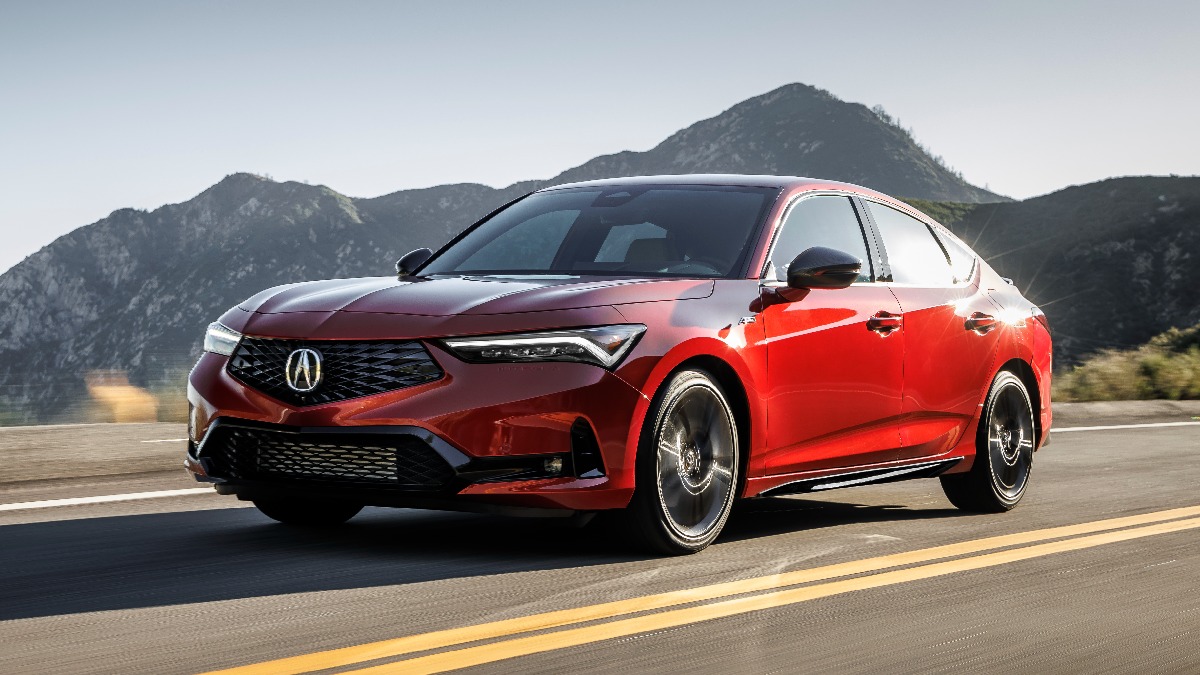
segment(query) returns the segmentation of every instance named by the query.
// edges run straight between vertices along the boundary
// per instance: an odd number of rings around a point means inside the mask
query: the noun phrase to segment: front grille
[[[204,456],[210,460],[210,474],[217,478],[270,481],[275,480],[370,484],[397,487],[432,489],[440,488],[454,478],[456,472],[428,444],[415,436],[404,434],[303,434],[237,427],[216,428],[204,447]]]
[[[299,406],[315,405],[382,393],[426,383],[441,378],[442,372],[422,344],[415,341],[391,342],[367,341],[314,341],[244,337],[229,360],[228,373],[243,383],[284,402]],[[321,355],[322,380],[313,391],[305,393],[295,391],[287,384],[285,370],[289,356],[299,348],[313,349]]]

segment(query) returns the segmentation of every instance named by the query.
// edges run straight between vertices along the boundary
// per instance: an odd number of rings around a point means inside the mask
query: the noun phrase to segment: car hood
[[[347,312],[438,316],[498,314],[582,308],[633,303],[705,298],[711,295],[715,283],[711,280],[679,279],[596,279],[535,277],[527,278],[466,277],[406,280],[380,277],[309,282],[276,287],[262,292],[240,304],[240,309],[261,314],[276,314],[306,312]]]

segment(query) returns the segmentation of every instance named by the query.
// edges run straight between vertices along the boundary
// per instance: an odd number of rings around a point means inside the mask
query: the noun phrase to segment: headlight
[[[606,368],[616,367],[647,327],[639,323],[592,328],[444,340],[443,344],[458,357],[469,362],[522,362],[561,361],[591,363]]]
[[[243,335],[217,322],[213,322],[208,327],[204,339],[203,347],[204,351],[226,356],[232,355]]]

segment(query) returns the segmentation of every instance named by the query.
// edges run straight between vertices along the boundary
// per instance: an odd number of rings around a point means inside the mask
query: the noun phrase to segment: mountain
[[[999,202],[1005,198],[969,184],[923,148],[879,107],[874,111],[858,103],[844,102],[825,91],[801,84],[792,84],[742,102],[713,118],[704,120],[676,133],[649,151],[620,153],[598,157],[553,178],[549,184],[622,176],[694,173],[725,173],[812,176],[865,185],[889,194],[928,199],[963,202]]]
[[[1105,349],[1137,347],[1172,327],[1186,328],[1200,322],[1200,177],[1124,177],[1068,188],[1047,195],[1018,202],[987,204],[932,203],[919,200],[908,200],[953,230],[1048,314],[1054,333],[1056,357],[1061,365],[1072,364],[1082,356]]]
[[[125,381],[178,393],[184,373],[197,355],[203,326],[230,306],[264,288],[302,280],[391,274],[394,259],[418,246],[438,246],[480,216],[510,199],[547,184],[612,176],[658,173],[718,172],[811,175],[868,185],[894,194],[944,202],[969,229],[977,216],[1021,204],[981,204],[1005,199],[969,184],[922,148],[885,114],[803,85],[788,85],[682,130],[646,152],[625,152],[597,158],[548,180],[523,182],[501,189],[465,183],[402,191],[372,199],[352,199],[323,186],[273,181],[247,174],[233,174],[189,201],[149,211],[124,209],[61,237],[0,276],[0,304],[6,311],[0,330],[0,423],[77,419],[86,381]],[[87,377],[117,371],[117,378]]]
[[[6,307],[6,321],[0,325],[0,411],[7,409],[9,420],[77,419],[88,373],[121,371],[138,385],[180,386],[180,372],[195,360],[202,328],[227,308],[266,287],[316,278],[374,276],[392,273],[392,261],[418,245],[438,245],[505,199],[508,193],[477,185],[452,185],[398,193],[379,198],[355,200],[323,187],[291,182],[279,183],[246,174],[233,174],[189,201],[146,212],[126,208],[59,238],[0,277],[0,306]]]

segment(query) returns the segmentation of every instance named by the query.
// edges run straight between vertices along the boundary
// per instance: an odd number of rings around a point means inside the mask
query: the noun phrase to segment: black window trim
[[[774,285],[785,284],[775,279],[767,278],[768,269],[771,265],[775,247],[783,226],[798,203],[806,199],[822,196],[835,196],[849,198],[853,212],[859,221],[860,228],[867,250],[871,281],[855,282],[851,286],[873,284],[881,281],[880,275],[876,273],[876,260],[882,265],[886,265],[886,258],[883,254],[881,243],[872,223],[868,223],[870,217],[868,211],[858,201],[859,195],[854,192],[828,189],[804,191],[793,196],[784,207],[775,223],[771,227],[771,238],[761,267],[758,271],[759,284]]]
[[[870,223],[872,234],[878,245],[886,278],[882,283],[903,287],[926,288],[959,288],[969,285],[974,279],[979,267],[978,255],[968,247],[967,251],[972,255],[972,269],[966,280],[958,280],[955,276],[955,283],[948,285],[907,284],[893,281],[890,262],[883,239],[868,204],[877,204],[883,207],[891,208],[911,217],[924,225],[942,252],[948,266],[953,272],[953,262],[940,234],[940,230],[947,229],[919,211],[905,205],[898,205],[870,196],[856,195],[856,199],[861,200]]]
[[[950,256],[948,248],[945,240],[945,234],[949,234],[959,241],[966,252],[970,254],[971,258],[971,267],[966,278],[961,280],[955,277],[956,282],[954,287],[958,287],[968,285],[974,281],[979,265],[979,256],[948,228],[937,223],[926,223],[934,232],[936,238],[950,261],[953,272],[953,260]]]

